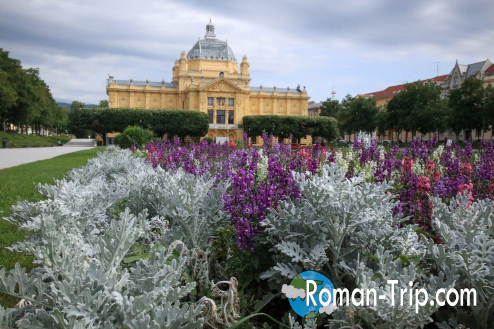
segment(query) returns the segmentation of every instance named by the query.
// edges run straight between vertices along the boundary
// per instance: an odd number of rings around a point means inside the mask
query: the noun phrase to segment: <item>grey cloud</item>
[[[383,89],[390,85],[435,76],[435,67],[430,63],[441,61],[441,74],[448,73],[456,58],[466,64],[492,57],[494,29],[491,23],[494,7],[491,2],[440,1],[347,1],[338,3],[315,1],[265,1],[237,2],[185,0],[178,2],[155,0],[140,2],[128,0],[113,0],[95,3],[80,0],[70,1],[50,0],[38,1],[3,1],[0,13],[0,47],[10,51],[13,57],[21,59],[24,66],[40,67],[42,77],[52,88],[55,99],[85,98],[79,100],[93,103],[106,97],[105,80],[108,72],[119,78],[149,79],[158,81],[171,79],[171,68],[182,50],[188,51],[199,36],[203,38],[205,25],[209,18],[213,18],[218,38],[227,39],[237,58],[247,54],[251,65],[252,85],[275,85],[279,87],[305,85],[312,99],[318,101],[330,96],[332,85],[336,85],[339,99],[349,93],[353,95]]]

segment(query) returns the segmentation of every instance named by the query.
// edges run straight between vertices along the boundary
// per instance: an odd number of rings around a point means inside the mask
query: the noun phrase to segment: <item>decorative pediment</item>
[[[201,91],[210,91],[229,92],[244,92],[246,91],[229,81],[224,78],[218,78],[205,85],[198,89]]]

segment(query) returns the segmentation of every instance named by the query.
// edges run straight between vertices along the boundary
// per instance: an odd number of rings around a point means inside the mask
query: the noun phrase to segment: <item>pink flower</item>
[[[435,169],[435,165],[433,160],[429,160],[426,165],[425,168],[426,170],[431,171]]]
[[[469,184],[460,184],[458,188],[458,193],[462,194],[465,192],[463,191],[468,191],[468,194],[470,197],[467,207],[467,208],[473,203],[474,199],[472,191],[473,188],[473,184],[471,183]]]
[[[432,177],[437,180],[440,179],[440,173],[441,175],[440,171],[436,171],[436,172],[432,174]]]
[[[155,152],[155,149],[152,145],[150,148],[150,152],[153,153]]]
[[[420,176],[418,179],[418,188],[420,191],[425,193],[429,191],[430,189],[430,180],[428,177]]]
[[[471,193],[473,188],[473,184],[471,183],[469,184],[460,184],[458,188],[458,193],[464,194],[463,193],[466,189],[469,193],[469,194]]]
[[[472,171],[472,167],[470,163],[464,163],[462,169],[463,172],[466,173],[470,174]]]
[[[491,183],[489,186],[489,192],[491,195],[494,191],[494,183]]]
[[[403,168],[405,172],[410,172],[412,170],[413,162],[409,156],[408,156],[406,157],[405,158],[402,167]]]

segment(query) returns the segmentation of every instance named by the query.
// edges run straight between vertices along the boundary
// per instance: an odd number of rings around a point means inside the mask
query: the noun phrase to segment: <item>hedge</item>
[[[328,141],[337,138],[340,134],[338,128],[338,123],[335,118],[327,117],[284,116],[273,115],[255,115],[251,116],[245,116],[243,119],[244,132],[249,136],[259,136],[264,133],[275,136],[281,139],[287,138],[291,135],[295,138],[299,139],[308,136],[326,138]]]
[[[162,137],[165,133],[169,136],[179,136],[183,141],[186,136],[197,137],[205,136],[208,132],[209,128],[209,118],[207,114],[195,111],[173,110],[165,110],[122,108],[83,108],[75,110],[71,117],[76,118],[76,123],[80,129],[89,129],[94,131],[102,136],[105,143],[107,134],[113,132],[122,132],[129,126],[138,126],[153,131],[155,135]]]

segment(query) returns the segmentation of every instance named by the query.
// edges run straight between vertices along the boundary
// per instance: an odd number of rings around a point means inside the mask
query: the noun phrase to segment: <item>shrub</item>
[[[115,143],[119,145],[122,148],[128,148],[133,145],[138,146],[142,146],[149,142],[153,141],[153,133],[149,130],[136,126],[129,126],[120,134],[115,137]]]
[[[89,129],[101,135],[104,141],[106,140],[106,134],[113,132],[122,132],[129,126],[138,126],[152,131],[157,135],[161,137],[166,134],[170,136],[177,136],[184,140],[186,136],[199,137],[206,135],[209,129],[209,118],[207,114],[202,112],[178,110],[157,110],[143,109],[121,108],[81,108],[73,111],[72,116],[76,122],[78,129]]]
[[[206,137],[202,139],[205,140],[209,143],[208,144],[214,143],[214,142],[213,138],[209,137]]]
[[[331,140],[339,136],[338,123],[336,118],[322,117],[289,116],[269,115],[256,115],[252,116],[245,116],[243,119],[244,131],[249,136],[261,136],[263,133],[277,137],[281,140],[287,138],[291,135],[295,138],[305,138],[306,136],[321,137]]]

